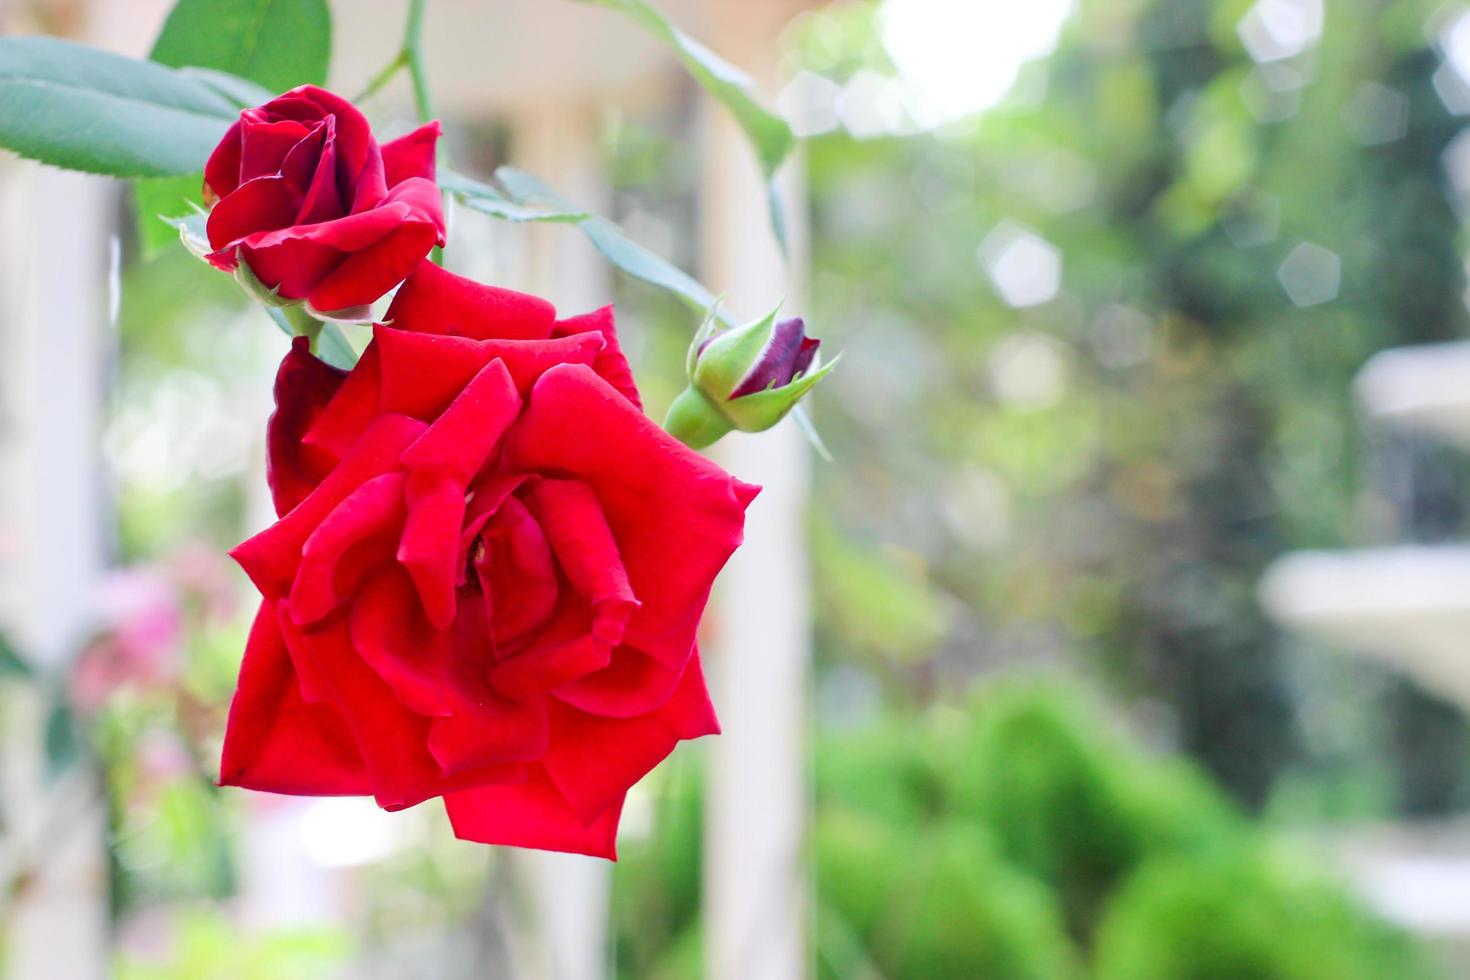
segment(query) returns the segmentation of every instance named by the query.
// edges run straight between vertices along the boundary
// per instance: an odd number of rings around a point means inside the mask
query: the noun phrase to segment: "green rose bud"
[[[801,317],[777,321],[775,311],[760,320],[738,327],[721,329],[712,311],[693,340],[685,364],[690,383],[671,406],[664,427],[691,448],[705,448],[733,429],[751,432],[766,430],[783,418],[811,388],[835,367],[837,358],[823,366],[816,357],[820,341],[806,336]]]

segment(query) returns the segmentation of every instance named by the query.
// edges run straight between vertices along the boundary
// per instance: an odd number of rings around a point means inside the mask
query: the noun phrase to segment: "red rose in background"
[[[207,222],[211,264],[232,273],[241,259],[267,288],[277,288],[283,299],[304,300],[319,312],[344,310],[372,303],[404,279],[435,243],[442,244],[445,230],[440,192],[434,181],[437,121],[379,148],[366,119],[350,102],[320,88],[305,85],[240,114],[206,164],[204,195],[213,206]]]
[[[695,650],[695,633],[714,578],[741,539],[745,508],[757,492],[676,441],[644,416],[614,332],[611,308],[561,322],[543,300],[470,282],[425,261],[404,285],[358,366],[346,375],[311,357],[300,338],[280,367],[270,431],[270,482],[281,520],[233,552],[264,596],[245,654],[224,744],[221,783],[292,794],[371,794],[388,810],[442,795],[457,836],[478,841],[614,856],[615,830],[626,791],[683,740],[718,731]]]

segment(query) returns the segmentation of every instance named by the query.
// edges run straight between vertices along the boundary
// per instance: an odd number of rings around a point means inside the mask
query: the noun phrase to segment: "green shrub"
[[[814,832],[821,974],[845,980],[865,976],[901,978],[985,978],[989,980],[1061,980],[1081,976],[1079,963],[1048,890],[1041,884],[1015,871],[999,858],[984,829],[956,823],[936,824],[917,833],[853,812],[835,812],[822,816]]]
[[[1163,856],[1142,867],[1113,898],[1098,929],[1094,959],[1096,980],[1415,980],[1433,975],[1423,957],[1402,933],[1372,918],[1337,885],[1285,865],[1252,847],[1204,858]]]

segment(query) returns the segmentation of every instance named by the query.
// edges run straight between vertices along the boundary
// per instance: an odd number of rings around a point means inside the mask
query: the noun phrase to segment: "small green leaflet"
[[[163,66],[48,37],[0,37],[0,146],[41,162],[75,170],[122,177],[186,175],[197,171],[237,115],[239,108],[212,86]]]
[[[437,177],[442,190],[452,194],[466,206],[499,219],[515,222],[555,222],[570,223],[581,222],[591,216],[584,212],[517,202],[496,187],[451,171],[441,170]]]
[[[676,294],[702,313],[715,306],[715,297],[703,285],[671,263],[628,238],[617,225],[605,218],[590,215],[577,222],[578,226],[600,252],[616,267],[631,276]],[[563,199],[536,177],[512,167],[501,167],[496,172],[496,177],[515,203],[524,206],[541,206],[567,213],[575,212],[575,208]]]

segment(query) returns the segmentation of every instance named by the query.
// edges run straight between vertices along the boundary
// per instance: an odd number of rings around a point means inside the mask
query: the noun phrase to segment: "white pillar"
[[[611,881],[611,866],[601,859],[546,851],[526,851],[515,854],[516,878],[524,883],[529,907],[529,963],[524,965],[527,975],[548,980],[600,980],[609,975],[608,925]],[[512,161],[538,176],[580,208],[605,214],[610,196],[605,180],[597,117],[591,107],[569,102],[527,106],[515,116]],[[526,283],[503,283],[541,294],[557,304],[559,317],[593,310],[612,301],[611,276],[606,262],[582,236],[565,227],[552,225],[517,230],[527,238]]]
[[[107,181],[29,164],[0,162],[0,320],[5,354],[0,382],[5,493],[0,532],[6,536],[4,625],[33,664],[43,671],[61,671],[85,636],[104,559],[103,501],[99,429],[108,342],[106,298],[114,187]],[[103,977],[106,965],[106,872],[103,811],[93,775],[78,765],[54,783],[46,778],[42,736],[44,706],[38,693],[28,692],[10,704],[4,736],[7,877],[21,864],[34,872],[11,912],[5,975],[25,980]]]
[[[795,980],[808,974],[805,837],[807,785],[805,741],[808,676],[811,647],[805,517],[811,463],[802,434],[790,419],[758,435],[732,434],[720,443],[715,454],[734,475],[765,487],[748,511],[745,543],[725,569],[716,588],[713,642],[706,661],[724,733],[710,744],[704,859],[706,974],[712,980]],[[799,163],[790,164],[781,181],[790,237],[790,267],[784,265],[767,216],[765,188],[751,148],[727,112],[706,104],[702,148],[702,274],[707,287],[728,297],[728,308],[741,320],[763,315],[785,296],[789,312],[801,312],[807,250],[806,201]],[[782,5],[726,0],[716,5],[707,33],[721,52],[765,84],[777,81],[777,32],[790,12]]]

